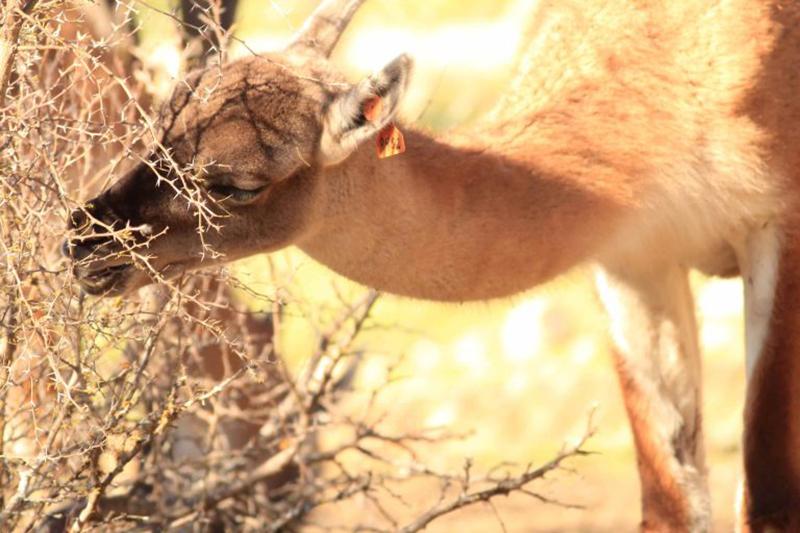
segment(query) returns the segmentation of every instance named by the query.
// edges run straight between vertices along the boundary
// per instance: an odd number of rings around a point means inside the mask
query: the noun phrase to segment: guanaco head
[[[194,73],[178,86],[161,113],[159,143],[149,156],[105,191],[69,215],[70,237],[63,243],[63,251],[73,262],[73,270],[83,289],[90,294],[119,295],[158,280],[175,277],[184,271],[280,248],[301,241],[308,231],[316,186],[325,176],[325,169],[346,159],[359,144],[368,140],[393,119],[407,82],[412,62],[402,55],[377,73],[354,85],[347,84],[328,58],[345,27],[363,0],[326,0],[311,16],[285,52],[262,56],[254,56]],[[365,117],[365,105],[379,97],[377,116]]]

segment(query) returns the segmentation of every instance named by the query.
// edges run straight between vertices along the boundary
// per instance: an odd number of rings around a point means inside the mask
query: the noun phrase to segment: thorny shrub
[[[318,333],[316,354],[293,372],[279,348],[283,315],[298,301],[284,289],[280,270],[270,269],[274,292],[260,295],[223,271],[195,274],[142,291],[137,297],[98,299],[82,295],[59,251],[69,213],[99,191],[148,149],[158,148],[157,102],[160,95],[146,93],[155,74],[136,57],[134,12],[146,3],[118,3],[112,12],[103,4],[12,0],[3,4],[0,111],[0,418],[0,528],[4,530],[76,531],[85,529],[280,530],[306,522],[314,509],[357,497],[381,510],[382,523],[368,525],[373,530],[418,531],[435,519],[458,508],[518,490],[542,498],[525,487],[582,449],[583,440],[541,467],[478,479],[466,469],[457,475],[438,474],[417,461],[416,446],[435,446],[442,433],[387,434],[374,404],[383,387],[365,393],[351,390],[359,357],[368,357],[359,339],[379,295],[370,291],[354,301],[340,301],[324,323],[311,324]],[[403,527],[382,505],[381,498],[394,496],[389,484],[418,475],[439,479],[443,493]],[[194,169],[170,168],[171,184],[197,215],[198,237],[215,230],[225,217],[191,191]],[[218,23],[221,5],[213,1],[202,14],[215,36],[206,48],[215,58],[228,36]],[[346,453],[360,455],[363,468],[355,471],[341,460]],[[128,250],[147,269],[146,246]],[[335,428],[335,445],[324,445],[322,435]],[[130,228],[108,228],[123,243]],[[169,154],[162,151],[158,167],[174,166]],[[360,394],[357,410],[347,399]]]

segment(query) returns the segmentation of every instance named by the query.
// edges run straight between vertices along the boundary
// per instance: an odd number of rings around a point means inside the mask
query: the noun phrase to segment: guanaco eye
[[[258,197],[260,193],[266,189],[266,186],[261,187],[254,189],[241,189],[233,186],[225,185],[213,185],[208,187],[208,192],[211,196],[220,201],[230,201],[234,203],[246,203],[251,201]]]

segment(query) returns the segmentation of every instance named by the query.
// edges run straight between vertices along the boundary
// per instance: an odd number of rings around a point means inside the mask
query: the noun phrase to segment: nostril
[[[80,261],[90,256],[92,253],[93,247],[82,244],[79,244],[66,238],[62,244],[61,251],[64,256],[74,261]]]
[[[74,209],[70,214],[70,225],[71,229],[82,229],[89,223],[89,219],[87,213],[82,209]]]

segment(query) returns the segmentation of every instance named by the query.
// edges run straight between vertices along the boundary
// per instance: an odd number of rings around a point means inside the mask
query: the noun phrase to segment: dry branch
[[[527,485],[534,481],[542,478],[548,473],[559,468],[565,460],[590,454],[583,447],[594,432],[590,424],[577,443],[563,449],[556,456],[537,468],[528,468],[522,473],[516,476],[511,476],[504,479],[491,481],[491,486],[478,490],[473,490],[470,483],[468,466],[463,481],[463,490],[457,497],[448,501],[441,501],[433,507],[408,524],[397,530],[401,533],[412,533],[424,530],[431,522],[445,515],[478,503],[491,503],[491,499],[501,496],[507,496],[514,492],[520,492],[534,497],[544,502],[567,507],[579,507],[558,502],[526,490]]]
[[[8,0],[4,6],[3,23],[2,31],[0,31],[0,109],[5,108],[5,99],[6,93],[13,68],[13,64],[18,45],[19,37],[24,21],[20,14],[30,12],[36,4],[36,0]]]

